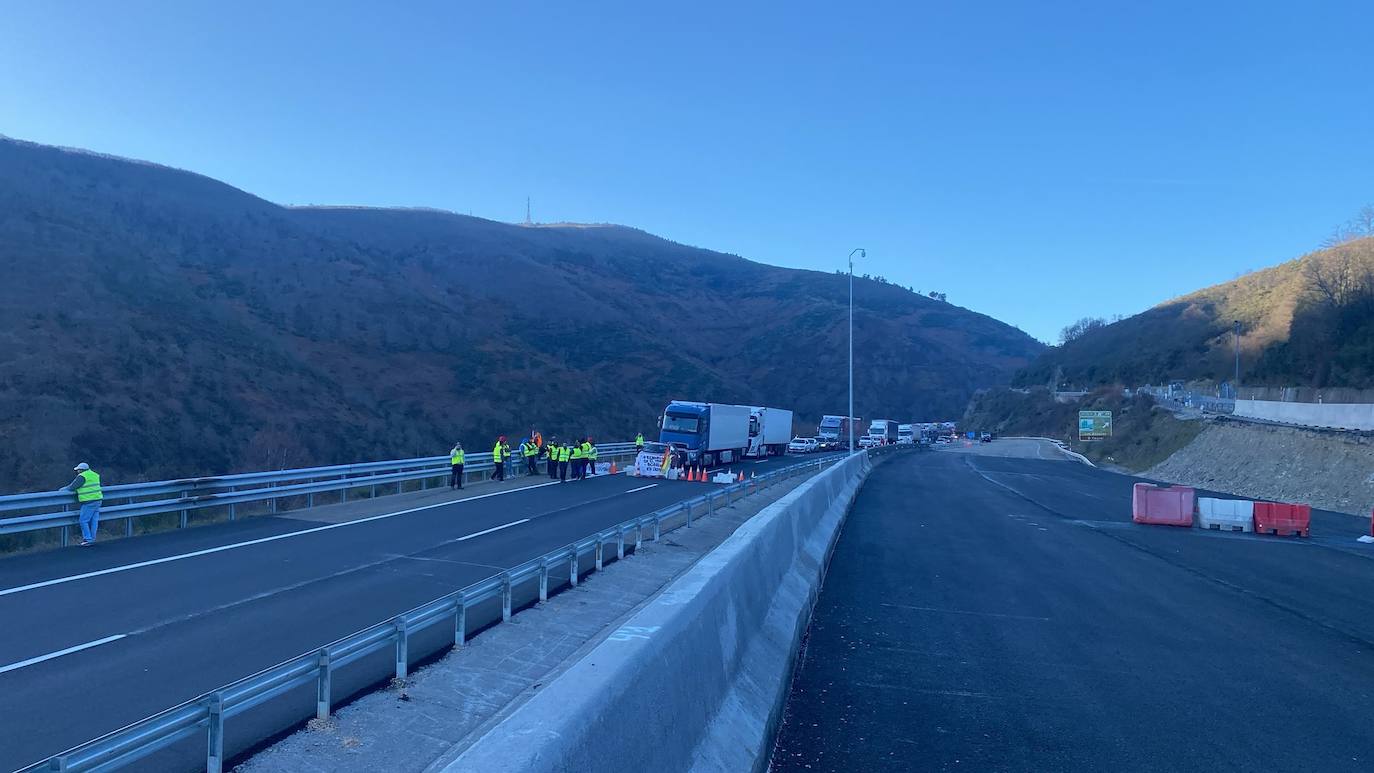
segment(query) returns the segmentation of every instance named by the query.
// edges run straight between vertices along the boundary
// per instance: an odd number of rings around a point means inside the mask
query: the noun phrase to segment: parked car
[[[787,449],[789,453],[810,453],[819,450],[819,442],[814,438],[809,438],[795,437],[789,444]]]
[[[952,438],[947,435],[941,435],[937,437],[937,442],[946,444],[952,442]]]
[[[992,434],[988,432],[982,432],[980,440],[984,443],[988,443],[992,442],[993,438]]]
[[[875,447],[882,444],[882,439],[869,435],[864,435],[859,440],[859,447],[866,449]]]

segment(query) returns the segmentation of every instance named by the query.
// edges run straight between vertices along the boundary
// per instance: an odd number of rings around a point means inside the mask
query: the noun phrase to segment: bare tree
[[[1063,328],[1060,334],[1060,345],[1073,341],[1094,330],[1104,327],[1108,324],[1105,319],[1093,317],[1085,317]]]

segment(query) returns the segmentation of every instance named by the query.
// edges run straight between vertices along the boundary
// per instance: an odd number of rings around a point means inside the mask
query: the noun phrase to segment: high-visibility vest
[[[532,457],[538,455],[538,447],[532,442],[528,442],[523,444],[522,445],[522,454],[527,457]]]
[[[492,453],[493,461],[496,462],[500,462],[503,460],[502,445],[499,441],[494,446]]]
[[[560,463],[569,461],[571,457],[572,451],[570,447],[565,445],[558,448],[558,460]]]
[[[644,442],[644,438],[642,433],[638,433],[635,438],[635,442],[637,446],[643,446]]]
[[[103,494],[100,482],[100,476],[90,469],[78,473],[83,482],[76,491],[77,500],[82,503],[103,500]]]
[[[558,453],[558,446],[550,441],[543,446],[549,460],[556,462]]]
[[[585,448],[585,453],[587,457],[593,461],[597,459],[597,449],[595,445],[588,443]]]
[[[451,457],[450,459],[451,465],[463,465],[465,456],[463,450],[459,449],[455,449],[451,451]]]

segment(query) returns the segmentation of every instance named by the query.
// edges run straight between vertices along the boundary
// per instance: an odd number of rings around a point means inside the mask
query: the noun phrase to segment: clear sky
[[[14,0],[0,9],[0,134],[142,158],[205,173],[276,202],[432,206],[508,221],[522,220],[528,194],[538,221],[622,222],[680,241],[787,266],[834,270],[855,246],[869,250],[862,269],[1013,323],[1045,341],[1079,316],[1136,313],[1160,300],[1304,253],[1374,195],[1374,5],[1360,2],[871,2],[461,2],[405,3]]]

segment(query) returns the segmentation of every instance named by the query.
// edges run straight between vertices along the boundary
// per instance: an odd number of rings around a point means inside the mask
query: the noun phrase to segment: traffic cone
[[[613,475],[617,474],[617,469],[615,461],[613,459],[610,464],[609,474]]]
[[[742,470],[738,475],[737,482],[743,482],[744,480],[744,475]]]

